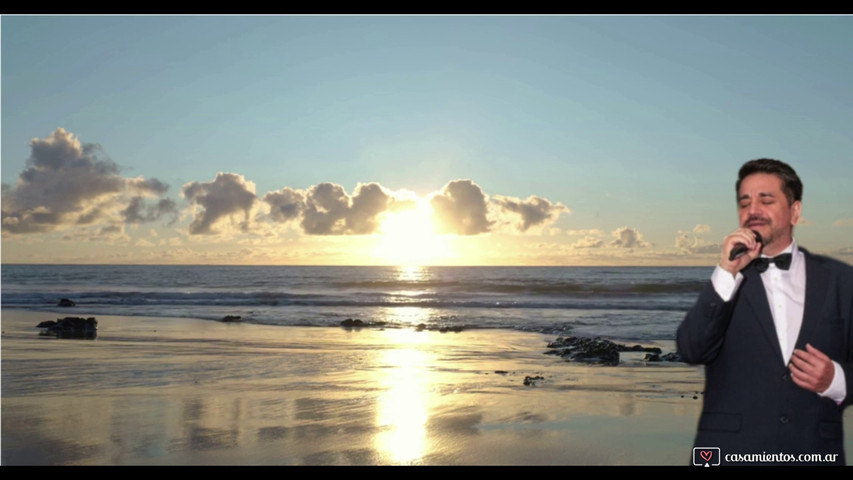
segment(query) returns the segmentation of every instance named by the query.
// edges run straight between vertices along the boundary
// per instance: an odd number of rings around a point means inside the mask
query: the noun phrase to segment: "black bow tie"
[[[768,268],[771,262],[775,264],[777,268],[784,270],[788,270],[790,267],[792,259],[792,253],[785,253],[772,258],[766,257],[762,257],[756,258],[753,262],[759,273],[765,272]]]

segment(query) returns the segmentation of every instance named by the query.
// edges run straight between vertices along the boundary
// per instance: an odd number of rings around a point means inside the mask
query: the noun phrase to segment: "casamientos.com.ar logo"
[[[698,466],[719,466],[721,461],[721,452],[719,447],[693,447],[693,465]]]
[[[768,452],[754,453],[729,453],[723,454],[719,447],[694,447],[692,460],[694,466],[719,466],[722,462],[727,463],[748,463],[752,464],[761,463],[833,463],[838,462],[838,454],[819,454],[821,453],[806,454],[766,453]]]

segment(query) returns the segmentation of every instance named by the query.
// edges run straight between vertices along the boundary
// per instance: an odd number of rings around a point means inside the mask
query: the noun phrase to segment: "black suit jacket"
[[[702,411],[694,446],[705,447],[720,447],[724,462],[726,453],[807,453],[838,454],[839,463],[844,463],[842,411],[853,400],[853,267],[829,258],[812,255],[803,249],[806,264],[806,287],[803,322],[795,347],[803,350],[808,342],[840,364],[845,373],[847,394],[842,405],[796,386],[784,362],[763,283],[757,270],[751,265],[742,271],[744,280],[730,302],[724,302],[709,281],[677,331],[678,351],[688,363],[705,364],[706,384]]]

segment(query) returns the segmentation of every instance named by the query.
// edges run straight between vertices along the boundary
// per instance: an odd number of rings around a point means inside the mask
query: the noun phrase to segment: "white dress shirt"
[[[802,323],[805,298],[806,266],[803,252],[798,249],[795,241],[779,254],[792,253],[792,262],[789,270],[780,270],[772,261],[766,271],[760,274],[771,310],[778,340],[785,364],[789,364]],[[739,272],[734,276],[717,265],[711,279],[715,290],[726,303],[732,298],[742,282],[744,276]],[[845,375],[839,364],[833,360],[834,374],[832,382],[827,390],[818,394],[830,398],[840,404],[846,396]]]

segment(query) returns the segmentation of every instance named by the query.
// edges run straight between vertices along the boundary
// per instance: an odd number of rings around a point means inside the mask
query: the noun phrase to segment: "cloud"
[[[698,224],[692,229],[692,233],[687,231],[679,231],[675,239],[675,246],[684,253],[696,253],[700,254],[709,253],[719,253],[721,248],[721,244],[710,243],[703,239],[701,234],[707,233],[711,231],[710,226],[702,224]]]
[[[339,185],[328,183],[323,183],[310,187],[306,196],[306,206],[301,224],[305,233],[323,235],[343,233],[345,229],[343,220],[349,207],[349,198],[344,189]]]
[[[675,240],[675,247],[686,253],[719,253],[721,246],[720,244],[714,244],[705,242],[703,239],[696,237],[692,237],[686,233],[681,233]]]
[[[81,242],[108,242],[112,243],[129,241],[130,237],[125,233],[125,225],[121,223],[116,222],[102,226],[92,226],[65,231],[61,238],[66,241]]]
[[[330,183],[323,183],[310,187],[305,196],[305,203],[301,225],[305,233],[315,235],[370,234],[378,231],[380,215],[391,207],[394,202],[392,195],[377,183],[358,184],[352,198],[348,195],[342,186]]]
[[[152,205],[146,204],[144,197],[140,196],[132,197],[126,209],[122,210],[121,213],[126,223],[140,223],[151,222],[157,220],[167,213],[177,214],[177,209],[176,204],[173,199],[165,198],[161,199],[156,203]]]
[[[617,238],[609,243],[609,245],[617,248],[642,248],[649,247],[651,244],[642,240],[642,234],[636,229],[625,226],[612,231],[612,235]]]
[[[106,156],[98,144],[82,143],[71,132],[58,128],[45,138],[30,141],[31,154],[15,185],[2,184],[2,232],[4,236],[75,228],[64,238],[117,237],[128,225],[151,224],[171,216],[170,225],[178,221],[179,207],[174,200],[166,196],[170,186],[156,178],[122,176],[119,166]],[[287,187],[258,196],[254,183],[237,173],[220,173],[212,181],[192,181],[183,185],[180,193],[187,203],[182,222],[190,236],[215,234],[230,223],[242,232],[272,236],[278,231],[273,224],[292,222],[308,235],[366,235],[378,232],[385,213],[412,209],[422,204],[415,193],[404,190],[392,191],[376,183],[359,183],[351,196],[339,184],[321,183],[304,190]],[[561,214],[570,212],[566,206],[535,195],[525,199],[496,195],[491,200],[473,180],[459,179],[447,183],[441,189],[426,196],[439,234],[474,235],[491,231],[499,225],[521,232],[535,231],[555,235],[561,231],[549,227]],[[261,204],[268,207],[267,214],[256,215]]]
[[[34,138],[30,143],[31,154],[14,187],[4,184],[2,190],[2,226],[4,235],[47,232],[76,225],[87,225],[116,219],[122,209],[128,207],[127,193],[133,192],[150,196],[163,195],[168,189],[168,185],[156,179],[126,178],[119,175],[119,167],[104,155],[100,145],[88,143],[84,145],[70,132],[60,127],[43,139]]]
[[[289,187],[285,187],[278,191],[268,193],[263,196],[262,200],[270,206],[270,217],[277,222],[285,222],[299,218],[305,208],[305,194],[301,191],[293,189]]]
[[[690,250],[694,244],[695,238],[690,237],[690,235],[686,233],[680,233],[675,240],[675,246],[680,249]]]
[[[576,249],[595,248],[599,248],[603,246],[604,242],[600,239],[591,236],[587,236],[575,242],[571,247]]]
[[[358,184],[351,197],[341,185],[326,182],[312,186],[303,191],[289,187],[263,195],[262,199],[269,207],[268,219],[278,223],[298,221],[303,233],[311,235],[364,235],[378,232],[384,213],[416,208],[418,196],[407,190],[392,191],[376,183]],[[491,202],[479,186],[470,180],[456,180],[448,183],[441,190],[428,195],[438,233],[469,235],[489,232],[497,221],[489,218],[489,212],[498,216],[511,216],[515,222],[514,228],[522,232],[537,226],[543,227],[548,223],[557,219],[560,213],[570,211],[563,205],[534,195],[523,201],[512,197],[496,196]]]
[[[566,206],[559,203],[553,203],[546,199],[536,196],[531,196],[523,201],[517,198],[495,195],[492,200],[504,212],[511,212],[520,216],[520,220],[516,227],[520,232],[524,232],[532,227],[541,225],[555,221],[561,213],[570,213],[570,211]]]
[[[155,178],[147,179],[140,177],[127,180],[128,187],[132,190],[142,195],[148,194],[149,195],[160,195],[165,193],[170,189],[168,185]]]
[[[228,218],[234,220],[234,215],[242,214],[243,219],[237,223],[240,230],[244,232],[248,231],[250,211],[256,200],[255,189],[255,183],[246,180],[241,174],[219,172],[213,181],[204,183],[198,182],[191,182],[184,185],[182,191],[183,195],[187,200],[200,207],[201,211],[196,213],[195,217],[189,227],[189,231],[192,235],[216,233],[214,226],[222,220]]]
[[[430,200],[438,233],[445,233],[465,235],[473,235],[488,232],[494,222],[487,219],[487,197],[478,185],[470,180],[454,180],[445,185],[440,192],[434,193]]]
[[[359,184],[352,199],[352,204],[347,215],[346,220],[347,231],[357,234],[363,234],[372,233],[378,229],[378,225],[377,218],[380,213],[384,212],[393,201],[391,196],[378,183],[372,183],[368,184]]]

